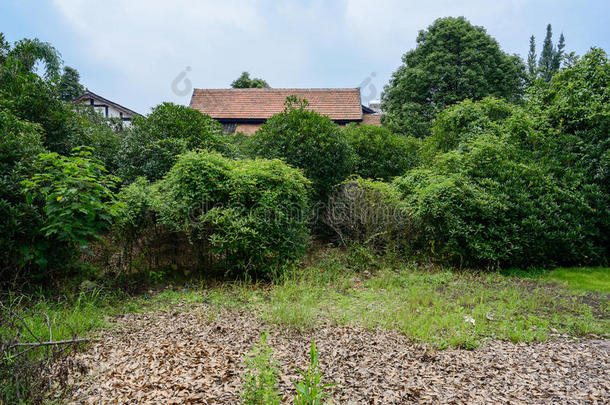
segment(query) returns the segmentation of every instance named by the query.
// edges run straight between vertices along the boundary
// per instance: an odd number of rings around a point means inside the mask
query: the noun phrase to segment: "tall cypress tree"
[[[557,49],[554,54],[553,64],[552,69],[553,67],[553,73],[556,73],[560,68],[563,57],[565,45],[565,39],[563,33],[561,33],[559,41],[557,47]]]
[[[535,46],[535,38],[533,34],[530,38],[530,42],[529,51],[527,59],[527,63],[529,79],[532,80],[537,76],[537,65],[536,67],[537,58]]]
[[[548,24],[541,54],[539,61],[539,68],[541,77],[547,82],[549,82],[553,75],[553,67],[556,53],[552,41],[552,29],[551,24]]]
[[[10,50],[10,46],[9,42],[5,40],[5,36],[1,31],[0,33],[0,65],[3,64],[7,57]]]

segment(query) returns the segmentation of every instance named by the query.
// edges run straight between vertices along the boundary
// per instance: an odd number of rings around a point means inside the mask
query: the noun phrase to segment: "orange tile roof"
[[[359,88],[323,89],[279,89],[267,88],[261,89],[195,89],[191,98],[190,107],[207,114],[216,119],[245,119],[264,120],[279,112],[283,111],[286,98],[292,94],[305,99],[310,103],[308,108],[335,120],[362,120],[362,108]]]

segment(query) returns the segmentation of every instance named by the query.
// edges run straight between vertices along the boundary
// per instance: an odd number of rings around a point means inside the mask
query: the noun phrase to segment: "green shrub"
[[[226,154],[234,154],[227,138],[223,135],[221,126],[218,122],[207,115],[187,107],[168,103],[164,103],[153,108],[152,112],[146,117],[135,117],[130,128],[125,135],[119,152],[119,173],[122,179],[128,183],[143,175],[151,181],[157,180],[164,176],[177,160],[177,156],[190,150],[201,149],[215,151]]]
[[[389,180],[404,173],[417,165],[417,155],[421,140],[412,137],[394,134],[384,127],[372,125],[356,125],[352,124],[345,127],[343,131],[348,141],[355,153],[354,173],[364,178]]]
[[[506,101],[487,97],[477,102],[465,100],[445,109],[439,113],[433,123],[432,134],[423,143],[421,157],[424,162],[429,164],[437,154],[447,152],[459,148],[461,144],[465,143],[481,135],[490,135],[509,140],[514,144],[520,146],[525,151],[530,150],[540,143],[542,137],[536,129],[532,117],[527,114],[519,107]]]
[[[115,226],[122,238],[129,240],[133,240],[137,238],[139,233],[148,228],[156,223],[156,213],[154,209],[154,201],[157,195],[155,188],[143,177],[139,177],[132,183],[121,190],[117,197],[121,204],[121,211],[115,222]]]
[[[360,244],[377,248],[398,248],[403,247],[410,233],[410,222],[406,215],[406,211],[400,195],[390,184],[378,181],[353,177],[336,187],[329,199],[325,220],[326,224],[335,231],[342,243],[347,245]]]
[[[0,105],[22,120],[39,124],[44,134],[43,141],[45,147],[54,152],[65,153],[70,151],[66,147],[67,141],[75,129],[73,120],[74,116],[72,108],[65,102],[57,99],[55,82],[44,80],[35,73],[24,71],[21,63],[9,57],[0,68]]]
[[[121,203],[121,211],[116,220],[111,233],[104,243],[97,246],[96,255],[98,266],[122,278],[149,277],[157,281],[165,275],[177,276],[186,275],[209,265],[209,253],[201,246],[191,244],[185,234],[170,228],[159,222],[159,216],[158,207],[163,197],[159,192],[159,184],[150,184],[144,177],[140,177],[120,191],[118,198]]]
[[[324,201],[334,186],[340,183],[352,172],[353,164],[353,152],[345,136],[336,124],[329,118],[307,109],[308,103],[304,100],[298,100],[295,96],[287,98],[285,110],[267,120],[251,138],[251,151],[257,156],[270,159],[277,158],[283,159],[291,166],[303,169],[306,177],[312,181],[315,195],[315,201]]]
[[[156,208],[159,213],[160,222],[171,230],[186,234],[193,244],[200,246],[202,250],[210,250],[216,257],[216,262],[229,271],[236,273],[252,273],[266,275],[302,257],[308,236],[307,223],[309,212],[309,182],[298,169],[291,168],[279,160],[231,160],[216,153],[200,152],[190,152],[180,157],[176,164],[158,185],[159,197]]]
[[[118,157],[122,141],[126,132],[123,122],[118,118],[105,118],[101,113],[97,112],[89,106],[78,104],[73,107],[70,120],[73,129],[66,138],[63,150],[57,152],[65,155],[69,155],[71,150],[77,147],[89,147],[93,148],[92,155],[103,163],[105,168],[111,173],[117,175],[119,162]]]
[[[559,182],[536,163],[520,163],[520,150],[513,145],[494,136],[482,135],[463,145],[461,149],[438,155],[432,167],[413,170],[394,182],[395,187],[402,192],[417,228],[416,247],[439,259],[466,266],[525,266],[597,262],[602,251],[595,241],[600,235],[593,209],[574,184]]]
[[[92,156],[108,161],[116,152],[117,138],[111,129],[101,126],[82,115],[70,104],[58,99],[57,81],[60,59],[54,48],[37,40],[22,40],[12,47],[4,46],[6,53],[0,61],[0,164],[0,215],[3,219],[0,229],[0,282],[25,283],[32,281],[51,281],[50,273],[71,268],[73,264],[71,260],[78,251],[75,247],[82,235],[83,225],[101,212],[87,212],[97,201],[97,196],[90,194],[100,177],[92,172],[101,167],[98,160],[87,159],[87,163],[75,163],[82,158],[45,154],[50,160],[39,160],[37,155],[49,151],[68,155],[74,146],[99,146]],[[50,201],[42,193],[53,187],[70,189],[75,188],[83,186],[82,199],[60,208],[68,200]],[[32,180],[27,200],[23,182],[26,178]],[[38,65],[46,68],[44,78],[36,74]],[[57,227],[60,222],[67,225],[62,231]],[[101,219],[100,224],[107,225],[107,220]]]

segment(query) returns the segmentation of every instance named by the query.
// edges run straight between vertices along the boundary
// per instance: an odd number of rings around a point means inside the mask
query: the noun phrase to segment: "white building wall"
[[[97,112],[102,114],[102,116],[106,117],[106,109],[108,112],[107,118],[133,118],[132,114],[123,113],[121,117],[121,111],[120,111],[112,106],[108,105],[100,100],[94,99],[94,110]],[[83,105],[91,105],[90,98],[82,101]]]

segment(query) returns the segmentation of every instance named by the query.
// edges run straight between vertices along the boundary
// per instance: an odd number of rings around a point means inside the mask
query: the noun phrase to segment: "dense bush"
[[[372,125],[352,125],[346,126],[343,130],[348,142],[354,151],[355,155],[353,173],[365,178],[389,180],[404,173],[417,165],[417,155],[420,144],[420,140],[412,137],[394,134],[384,127]]]
[[[540,152],[539,160],[544,162],[551,167],[555,177],[578,183],[578,191],[595,209],[594,216],[599,219],[601,240],[594,242],[606,247],[606,259],[610,253],[610,68],[610,62],[605,51],[593,48],[572,66],[561,71],[553,77],[549,86],[537,86],[532,89],[528,108],[535,113],[535,119],[546,129],[545,146]]]
[[[574,184],[558,181],[535,162],[521,162],[521,151],[510,143],[491,135],[481,135],[456,150],[437,156],[431,167],[415,169],[393,183],[401,192],[410,209],[416,227],[415,248],[438,259],[460,265],[483,267],[496,266],[523,266],[586,263],[599,261],[604,250],[596,242],[599,238],[598,220],[591,205]]]
[[[560,177],[575,171],[582,173],[588,182],[597,184],[610,194],[610,62],[605,52],[594,48],[573,66],[560,72],[554,76],[549,86],[540,85],[531,89],[529,108],[536,113],[536,119],[550,128],[546,141],[548,150],[543,151],[555,161]]]
[[[150,182],[143,177],[139,177],[133,182],[127,186],[121,189],[117,196],[121,204],[120,216],[118,216],[115,224],[120,237],[126,240],[133,240],[137,239],[140,233],[157,222],[156,213],[154,209],[155,201],[158,194],[157,190],[151,186]]]
[[[125,134],[125,130],[124,123],[118,118],[104,118],[101,113],[97,112],[87,105],[76,105],[71,107],[71,125],[73,129],[68,136],[64,145],[65,150],[57,152],[64,154],[70,154],[71,150],[77,147],[88,147],[92,148],[92,156],[101,161],[109,172],[115,175],[118,173],[119,164],[118,157],[122,140]]]
[[[152,217],[158,217],[159,224],[178,235],[186,235],[195,249],[195,253],[203,256],[211,254],[211,262],[235,274],[267,275],[300,258],[304,251],[308,236],[309,182],[298,169],[291,168],[279,160],[234,160],[226,158],[217,153],[203,152],[189,152],[181,157],[164,179],[152,186],[147,187],[143,180],[139,180],[122,193],[125,209],[123,217],[124,229],[136,230],[139,226],[148,227]]]
[[[221,126],[218,122],[207,115],[187,107],[168,103],[164,103],[153,108],[152,112],[146,117],[135,117],[130,128],[125,135],[119,153],[120,176],[127,184],[142,175],[152,181],[160,179],[173,165],[177,161],[177,156],[190,150],[203,149],[232,155],[232,148],[227,138],[223,135]]]
[[[59,99],[58,82],[61,60],[53,47],[37,40],[21,40],[12,47],[0,40],[4,54],[0,61],[0,180],[0,213],[3,219],[0,228],[0,282],[21,283],[31,281],[52,281],[50,274],[70,269],[81,248],[86,247],[91,240],[109,226],[114,208],[112,192],[116,179],[108,176],[99,158],[110,160],[115,155],[118,136],[114,129],[89,110],[81,110]],[[96,151],[87,148],[72,156],[68,156],[73,148],[81,145],[101,147]],[[38,66],[44,67],[44,77],[38,75]]]
[[[27,178],[39,153],[44,152],[40,126],[19,119],[7,111],[0,109],[0,219],[0,272],[1,282],[17,276],[16,272],[24,260],[23,249],[29,245],[36,236],[36,231],[41,225],[41,219],[36,207],[26,201],[25,196],[22,192],[22,181]]]
[[[520,107],[503,100],[491,98],[486,98],[477,102],[466,100],[445,109],[437,115],[432,128],[432,134],[423,141],[420,157],[424,164],[429,164],[436,155],[459,148],[460,144],[465,143],[481,135],[491,135],[506,139],[520,148],[525,152],[533,150],[542,141],[542,136],[536,128],[533,118]]]
[[[342,244],[362,244],[379,248],[403,248],[411,233],[410,222],[399,192],[388,183],[354,177],[335,187],[329,199],[325,219],[325,223],[336,232]]]
[[[54,80],[46,80],[26,68],[32,64],[26,48],[16,53],[27,60],[25,64],[14,55],[8,57],[0,68],[0,108],[10,112],[21,120],[38,124],[41,129],[43,145],[47,149],[67,156],[73,148],[81,146],[94,147],[93,155],[102,161],[106,167],[112,171],[116,170],[116,155],[119,148],[122,125],[109,119],[104,118],[87,106],[75,106],[60,99],[58,85]],[[32,43],[24,42],[21,47],[31,47]],[[53,51],[43,46],[47,53]]]
[[[439,19],[418,37],[418,48],[406,54],[384,95],[388,124],[398,131],[427,137],[423,140],[394,134],[384,127],[350,125],[342,130],[330,119],[308,109],[307,101],[289,97],[284,111],[269,119],[254,136],[226,137],[217,121],[195,110],[167,103],[157,106],[148,117],[136,117],[128,129],[85,108],[75,107],[59,98],[67,87],[59,82],[60,58],[51,45],[29,39],[10,46],[0,39],[0,216],[0,281],[49,278],[53,271],[68,268],[90,243],[113,226],[113,238],[103,235],[109,246],[130,254],[108,254],[121,264],[138,262],[150,270],[165,266],[171,270],[218,265],[231,272],[266,275],[299,258],[306,244],[309,201],[328,202],[324,212],[327,229],[319,221],[313,229],[323,234],[333,228],[344,243],[372,244],[377,248],[406,247],[447,263],[480,267],[596,263],[607,261],[610,242],[610,64],[604,51],[595,49],[554,76],[550,83],[535,82],[525,99],[520,99],[522,65],[501,51],[485,31],[461,19]],[[119,182],[130,185],[119,194],[123,205],[120,216],[114,192]],[[463,70],[464,59],[474,66],[487,66],[482,71]],[[73,71],[70,88],[80,86]],[[257,159],[233,160],[245,156]]]
[[[344,134],[334,122],[329,118],[307,109],[307,101],[289,97],[284,111],[270,118],[252,137],[250,146],[253,153],[257,156],[270,159],[277,158],[285,160],[289,165],[303,169],[306,177],[312,181],[315,194],[314,198],[319,201],[324,201],[334,186],[340,183],[351,173],[353,166],[353,152]]]

